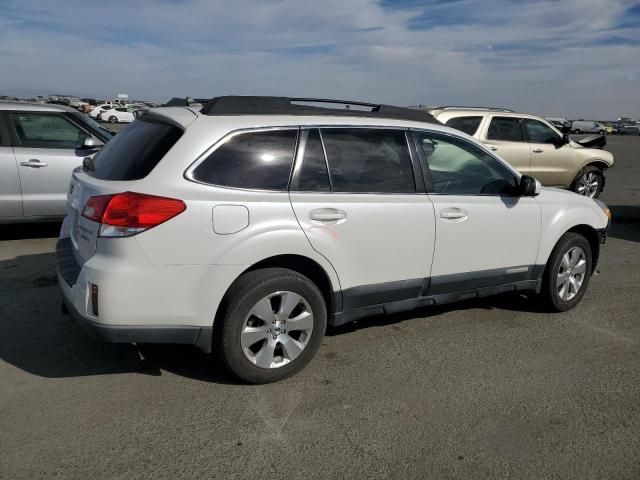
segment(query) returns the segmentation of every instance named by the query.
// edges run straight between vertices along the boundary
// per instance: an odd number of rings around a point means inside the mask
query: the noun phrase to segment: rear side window
[[[298,131],[297,129],[287,129],[241,133],[233,136],[217,149],[193,170],[193,178],[199,182],[228,187],[251,189],[283,191],[287,189],[294,154]]]
[[[458,117],[449,119],[444,125],[454,128],[472,136],[475,134],[481,122],[482,118],[481,116],[467,116],[463,117]]]
[[[85,172],[95,178],[103,180],[120,181],[139,180],[149,174],[181,136],[183,132],[176,126],[159,121],[149,117],[136,120],[112,138],[94,158],[95,171]]]
[[[344,128],[321,129],[328,162],[333,192],[364,193],[414,193],[416,190],[410,154],[404,130]]]
[[[490,124],[487,135],[487,139],[492,140],[513,141],[522,142],[523,138],[520,119],[515,117],[493,117]]]

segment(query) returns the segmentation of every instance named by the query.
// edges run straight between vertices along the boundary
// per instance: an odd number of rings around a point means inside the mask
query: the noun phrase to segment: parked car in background
[[[602,192],[605,184],[605,171],[615,163],[611,153],[598,148],[589,148],[571,139],[542,118],[505,109],[456,107],[435,107],[427,110],[436,118],[446,125],[460,130],[474,137],[499,155],[524,174],[530,175],[541,181],[543,185],[570,189],[579,194],[595,198]],[[588,144],[593,139],[585,139]]]
[[[94,108],[89,112],[89,116],[92,118],[97,119],[100,113],[107,110],[114,108],[115,107],[111,104],[100,104]]]
[[[618,126],[614,124],[606,124],[605,127],[605,133],[608,135],[614,135],[619,133]]]
[[[618,131],[620,135],[640,135],[640,127],[636,125],[627,124],[618,127]]]
[[[287,378],[303,368],[320,349],[327,325],[339,325],[371,315],[401,311],[511,291],[527,291],[556,311],[568,311],[580,302],[594,271],[610,217],[604,203],[555,189],[544,189],[534,178],[524,176],[471,137],[442,125],[424,112],[382,105],[347,103],[371,110],[311,107],[283,97],[219,97],[201,108],[178,107],[155,109],[115,136],[85,169],[74,171],[67,212],[57,245],[58,279],[66,307],[76,320],[107,341],[126,343],[184,343],[217,353],[231,371],[248,382],[263,383]],[[315,100],[321,104],[345,103],[335,100]]]
[[[547,117],[546,120],[557,128],[560,132],[565,133],[566,133],[570,132],[571,128],[571,122],[568,120],[564,118],[553,118]]]
[[[590,121],[578,120],[574,120],[571,125],[571,130],[574,134],[593,133],[601,134],[605,134],[607,128],[602,124],[598,122]]]
[[[72,171],[82,164],[84,158],[93,154],[112,137],[112,133],[85,115],[70,107],[51,104],[0,103],[0,223],[13,223],[23,221],[56,220],[65,216],[66,196]]]
[[[132,122],[136,118],[132,110],[126,107],[113,107],[115,108],[108,109],[101,112],[98,117],[101,121],[112,123],[128,123]]]

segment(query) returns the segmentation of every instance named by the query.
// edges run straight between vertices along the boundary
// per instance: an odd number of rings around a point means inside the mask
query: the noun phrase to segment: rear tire
[[[604,177],[602,170],[600,168],[593,166],[587,166],[578,174],[572,183],[571,190],[578,194],[592,198],[597,198],[601,193],[603,189]]]
[[[322,293],[310,279],[294,271],[281,268],[267,268],[246,273],[239,278],[227,293],[221,316],[216,320],[214,342],[214,348],[223,362],[235,375],[250,383],[267,383],[282,380],[300,371],[315,355],[320,347],[327,326],[327,308]]]
[[[592,271],[592,253],[590,245],[585,237],[577,233],[569,232],[561,237],[550,255],[544,274],[540,298],[552,311],[561,312],[567,311],[575,307],[582,299],[588,286]]]
[[[575,129],[573,133],[577,135],[580,135],[581,134],[581,130],[579,129]]]

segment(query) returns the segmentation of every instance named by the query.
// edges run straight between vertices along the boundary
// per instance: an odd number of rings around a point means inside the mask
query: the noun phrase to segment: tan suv
[[[605,182],[605,171],[613,165],[614,159],[612,154],[600,148],[590,148],[590,141],[573,141],[550,123],[542,118],[533,115],[518,113],[504,109],[477,107],[434,107],[426,110],[445,125],[458,129],[474,137],[499,155],[524,174],[533,176],[544,185],[570,189],[579,194],[595,198],[602,192]]]

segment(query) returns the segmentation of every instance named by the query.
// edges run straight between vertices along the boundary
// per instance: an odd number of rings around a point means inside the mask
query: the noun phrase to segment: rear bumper
[[[94,337],[109,343],[155,343],[188,344],[194,345],[206,353],[211,352],[212,338],[212,328],[187,326],[147,326],[109,325],[100,323],[84,316],[78,311],[69,298],[65,295],[63,289],[63,301],[65,309],[77,323]],[[59,282],[64,281],[59,275],[58,277]]]
[[[154,297],[150,298],[136,288],[136,278],[144,274],[145,281],[139,283],[146,284],[154,278],[170,276],[176,271],[160,272],[155,269],[150,271],[144,270],[118,269],[106,270],[89,266],[79,267],[73,255],[71,241],[67,238],[59,239],[56,247],[58,283],[62,294],[65,309],[74,319],[81,326],[95,337],[109,343],[162,343],[191,344],[206,352],[211,352],[212,322],[208,326],[189,324],[178,325],[170,323],[170,319],[184,319],[178,315],[173,315],[167,311],[170,307],[176,311],[187,311],[190,305],[180,303],[178,298],[167,294],[167,290],[161,288]],[[101,296],[101,305],[100,318],[90,313],[88,283],[100,284]],[[190,286],[194,284],[182,275],[180,280]],[[128,301],[132,295],[135,301]],[[158,319],[162,320],[163,324],[158,324]]]

